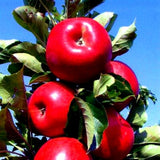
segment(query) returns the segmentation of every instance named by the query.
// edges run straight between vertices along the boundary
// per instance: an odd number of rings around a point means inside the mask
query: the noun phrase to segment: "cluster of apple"
[[[99,77],[101,73],[113,73],[122,76],[130,85],[135,96],[137,96],[139,91],[139,87],[137,79],[132,69],[125,64],[119,61],[112,61],[112,46],[110,38],[107,32],[102,25],[90,18],[71,18],[59,22],[51,31],[48,40],[46,50],[46,60],[51,72],[60,80],[47,82],[36,89],[29,100],[28,111],[33,124],[40,134],[51,138],[42,146],[35,156],[35,160],[41,160],[46,159],[51,160],[91,160],[93,156],[102,159],[120,160],[125,158],[132,148],[134,141],[134,133],[130,124],[118,113],[130,103],[131,99],[127,99],[124,103],[116,103],[111,107],[105,107],[109,126],[104,130],[100,147],[88,153],[84,144],[74,138],[65,137],[64,129],[67,122],[67,116],[69,111],[70,105],[76,94],[75,90],[66,85],[65,81],[76,84],[83,84],[94,80]]]

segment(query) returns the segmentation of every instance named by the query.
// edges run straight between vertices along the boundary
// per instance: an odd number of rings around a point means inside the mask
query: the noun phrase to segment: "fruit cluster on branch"
[[[67,160],[117,160],[152,157],[158,156],[154,154],[147,155],[145,152],[152,141],[157,142],[158,137],[148,140],[148,137],[151,133],[152,128],[142,129],[143,126],[147,119],[146,110],[148,106],[148,100],[157,101],[153,93],[140,85],[134,71],[126,64],[115,58],[128,52],[136,36],[136,27],[134,22],[129,26],[125,27],[121,27],[115,37],[109,34],[110,31],[117,17],[113,12],[98,13],[91,10],[95,7],[103,2],[102,0],[79,0],[73,1],[69,0],[65,0],[62,13],[59,13],[56,7],[56,2],[52,0],[24,0],[25,5],[17,8],[13,11],[13,15],[18,24],[29,31],[32,32],[36,39],[36,43],[25,42],[21,42],[17,40],[0,40],[0,64],[9,62],[8,69],[11,75],[6,75],[0,74],[0,117],[1,121],[0,128],[0,156],[10,158],[42,160],[50,160],[54,159]],[[122,117],[121,111],[128,108],[128,114],[127,118]],[[25,76],[30,77],[29,85],[25,85]],[[146,132],[145,138],[141,135]],[[154,149],[157,144],[152,144]],[[155,137],[159,134],[156,132]],[[7,146],[11,147],[10,151]],[[160,129],[158,125],[156,128]]]

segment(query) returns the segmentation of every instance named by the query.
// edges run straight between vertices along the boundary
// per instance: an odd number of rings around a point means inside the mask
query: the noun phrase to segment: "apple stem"
[[[83,38],[82,37],[78,39],[76,43],[78,43],[76,44],[80,46],[84,46],[84,43],[85,45]]]

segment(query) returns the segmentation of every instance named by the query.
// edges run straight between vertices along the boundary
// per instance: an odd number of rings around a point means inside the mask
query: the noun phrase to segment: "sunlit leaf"
[[[45,64],[46,63],[45,54],[45,48],[43,47],[39,44],[35,44],[28,42],[22,42],[15,40],[1,40],[0,43],[0,61],[1,65],[3,63],[9,62],[9,60],[12,55],[12,54],[19,53],[27,53],[34,56],[41,62]]]
[[[115,79],[116,80],[114,84],[109,87],[108,86],[108,91],[107,95],[111,100],[114,103],[119,102],[123,102],[130,98],[133,98],[134,100],[135,96],[136,95],[134,95],[132,90],[128,82],[128,80],[127,82],[124,78],[120,77],[122,76],[114,75]]]
[[[118,75],[116,75],[102,74],[99,79],[94,81],[94,85],[93,92],[96,98],[97,97],[103,103],[107,103],[109,105],[113,105],[115,103],[123,102],[127,100],[129,98],[135,98],[135,97],[128,82],[120,76]]]
[[[14,39],[10,39],[12,40],[0,40],[0,50],[3,49],[9,48],[13,46],[18,43],[19,43],[19,41]]]
[[[94,83],[93,92],[95,96],[95,97],[105,94],[107,91],[107,87],[108,87],[115,83],[115,78],[112,76],[108,74],[101,74],[100,78],[98,79],[100,80],[95,80]]]
[[[134,158],[138,159],[142,159],[143,160],[143,159],[152,160],[156,160],[160,159],[160,145],[154,144],[149,144],[145,145],[143,147],[143,145],[138,147],[138,146],[136,147],[132,154],[133,154]]]
[[[160,157],[160,126],[158,125],[152,125],[154,126],[145,127],[138,129],[135,133],[135,141],[134,146],[131,153],[132,154],[134,158],[141,159],[151,159],[149,160],[155,159],[159,159]]]
[[[38,73],[43,72],[42,65],[42,63],[38,61],[35,57],[29,54],[25,53],[16,53],[12,55],[11,60],[13,62],[18,63],[16,62],[23,63],[25,67],[26,67],[32,71],[36,73]]]
[[[45,51],[46,51],[44,47],[39,44],[35,44],[28,42],[22,42],[16,45],[13,45],[15,46],[9,48],[8,51],[10,54],[19,53],[27,53],[31,55],[36,57],[40,62],[46,63],[45,56]]]
[[[17,8],[13,11],[13,15],[15,19],[20,25],[34,34],[40,44],[45,47],[46,45],[48,34],[48,24],[46,22],[46,18],[39,12],[33,7],[29,6],[22,6]]]
[[[121,27],[118,32],[115,38],[113,39],[112,44],[112,54],[113,52],[112,58],[114,59],[116,56],[126,53],[131,47],[135,38],[136,38],[136,32],[135,34],[136,30],[135,21],[129,26]]]
[[[151,142],[149,143],[154,142],[160,142],[160,126],[158,125],[154,125],[152,126],[141,128],[137,131],[136,130],[135,139],[135,143],[143,143],[141,144],[149,142]]]
[[[101,24],[102,26],[106,28],[108,32],[109,32],[112,27],[113,24],[117,16],[117,15],[112,12],[105,12],[103,13],[102,13],[95,17],[94,20],[95,20]]]

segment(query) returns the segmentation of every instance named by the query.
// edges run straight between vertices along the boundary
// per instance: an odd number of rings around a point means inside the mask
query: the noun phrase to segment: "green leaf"
[[[105,103],[107,103],[109,105],[113,105],[115,103],[119,102],[123,102],[127,100],[129,98],[135,98],[135,97],[128,82],[124,79],[121,76],[117,75],[102,74],[98,80],[94,81],[94,89],[93,87],[94,96],[100,100],[100,102]]]
[[[16,128],[16,126],[15,126],[10,112],[6,106],[5,108],[0,111],[0,117],[1,121],[0,126],[0,141],[5,142],[7,142],[13,140],[13,141],[18,143],[23,142],[23,138],[22,136]]]
[[[135,98],[135,96],[129,84],[125,79],[118,75],[114,75],[115,79],[116,80],[114,84],[109,87],[108,90],[107,96],[110,98],[113,103],[119,102],[123,102],[130,98]]]
[[[43,47],[39,44],[35,44],[28,42],[22,42],[15,40],[1,40],[0,43],[0,64],[4,63],[9,62],[9,60],[12,55],[12,54],[17,53],[27,53],[34,56],[41,62],[45,64],[46,64],[45,53],[45,48]]]
[[[8,67],[8,70],[10,73],[11,74],[18,72],[20,70],[22,70],[20,69],[24,66],[23,65],[22,63],[12,63],[14,64],[10,64]]]
[[[37,58],[40,62],[45,63],[46,63],[45,56],[45,51],[46,51],[44,47],[39,44],[35,44],[28,42],[22,42],[20,43],[16,44],[18,45],[14,45],[14,46],[9,48],[8,51],[10,54],[19,53],[27,53],[31,55],[36,57],[36,60]]]
[[[159,159],[160,157],[160,140],[159,135],[160,137],[160,126],[158,125],[153,125],[153,126],[141,128],[136,131],[135,134],[135,141],[134,146],[132,150],[132,154],[134,158],[142,159],[146,158],[147,159]]]
[[[69,1],[71,0],[67,0],[65,1],[66,11],[66,18],[70,18],[75,17],[77,16],[77,12],[78,12],[80,6],[79,5],[81,0]]]
[[[131,125],[134,129],[135,130],[136,130],[141,127],[146,123],[148,117],[146,111],[146,109],[142,100],[140,98],[131,108],[131,109],[127,118],[127,120]]]
[[[158,160],[160,157],[160,145],[153,144],[150,144],[142,146],[135,148],[137,149],[133,151],[133,156],[136,158],[143,160],[143,159],[152,160]]]
[[[50,71],[47,72],[42,72],[34,74],[31,79],[29,83],[30,84],[36,83],[47,82],[53,80],[55,80],[57,78],[55,77],[54,76]]]
[[[23,78],[23,66],[19,71],[10,75],[6,75],[0,74],[0,96],[2,100],[1,104],[7,105],[7,104],[17,113],[21,112],[25,112],[27,109],[27,101],[25,91],[26,93]]]
[[[101,74],[100,78],[98,79],[100,80],[96,80],[94,81],[93,92],[95,96],[95,97],[105,94],[107,91],[107,87],[108,87],[114,84],[115,82],[115,78],[112,76],[108,74]]]
[[[23,63],[25,67],[36,73],[38,73],[43,72],[42,65],[42,63],[41,63],[33,56],[29,54],[25,53],[16,53],[12,55],[11,60],[11,61],[15,63],[20,62],[18,63]]]
[[[140,86],[140,94],[139,92],[140,96],[140,97],[144,104],[146,108],[148,107],[149,103],[149,99],[152,100],[153,103],[155,104],[157,100],[158,99],[154,96],[156,95],[154,94],[144,86]]]
[[[155,142],[160,142],[160,137],[159,139],[160,133],[160,126],[158,125],[154,125],[152,126],[141,128],[137,131],[136,130],[135,139],[135,143],[137,144],[141,144],[139,143],[143,144],[144,142],[144,144],[148,142],[152,143]]]
[[[40,44],[45,47],[46,45],[47,40],[48,36],[48,24],[46,22],[46,18],[39,12],[34,8],[30,6],[22,6],[17,8],[13,11],[13,15],[16,21],[24,28],[28,30],[34,34]]]
[[[94,98],[93,94],[87,91],[82,91],[79,95],[79,97],[75,97],[75,98],[71,106],[72,109],[76,109],[76,110],[80,109],[83,119],[86,133],[87,143],[88,150],[93,150],[99,147],[99,146],[101,142],[103,130],[104,131],[108,125],[108,122],[105,110],[103,106]],[[76,121],[72,118],[70,118],[70,120],[68,123],[69,125],[71,120],[72,121]],[[72,116],[72,114],[69,115]],[[81,123],[83,122],[81,121],[80,121]],[[75,118],[76,120],[76,115]],[[79,124],[78,126],[80,126]],[[72,123],[74,122],[71,122]]]
[[[84,123],[82,113],[76,101],[76,99],[73,99],[71,103],[68,115],[67,126],[66,124],[65,132],[66,136],[71,137],[72,137],[76,138],[80,140],[83,139],[84,133],[83,134],[84,130]]]
[[[112,58],[114,59],[116,56],[121,55],[127,52],[131,47],[135,38],[136,38],[136,34],[135,32],[136,30],[135,21],[129,26],[121,27],[118,32],[115,38],[113,39],[112,44],[112,54],[113,52]]]
[[[128,122],[132,125],[132,127],[136,130],[141,127],[146,123],[147,119],[147,115],[146,111],[148,107],[149,103],[149,99],[151,99],[154,104],[157,100],[154,94],[149,90],[145,87],[144,86],[140,86],[140,89],[139,94],[135,102],[131,103],[130,102],[130,107],[131,109],[127,118]]]
[[[9,62],[9,57],[10,59],[11,53],[9,51],[9,49],[19,44],[21,42],[13,39],[11,40],[0,40],[0,64],[4,64],[3,63]]]
[[[53,14],[55,22],[51,25],[53,27],[49,27],[52,28],[54,27],[52,25],[56,23],[58,21],[59,22],[65,19],[64,15],[59,13],[56,7],[53,7],[51,14],[52,13]],[[52,17],[48,16],[49,19]]]
[[[79,17],[83,17],[90,11],[95,7],[102,3],[105,0],[77,0],[73,1],[67,0],[65,2],[66,10],[65,8],[66,12],[66,18]]]
[[[81,0],[79,6],[80,4],[80,10],[79,8],[78,16],[83,16],[90,12],[91,10],[99,5],[105,1],[103,0]]]
[[[23,0],[24,4],[27,5],[34,7],[40,12],[44,13],[44,14],[48,11],[52,11],[52,9],[55,3],[54,0]],[[47,11],[46,9],[47,7]]]
[[[0,40],[0,50],[3,49],[9,48],[14,45],[20,42],[14,39],[11,40]]]
[[[104,28],[105,26],[108,32],[109,32],[112,27],[117,16],[117,15],[112,12],[105,12],[101,14],[100,14],[93,19],[100,23]],[[107,24],[107,28],[106,26]]]
[[[21,63],[12,63],[8,65],[8,72],[11,74],[18,72],[22,67],[24,65]],[[29,69],[25,67],[22,68],[24,68],[23,71],[23,75],[25,76],[29,76],[29,77],[33,76],[34,73],[35,75],[35,72],[33,72]]]

